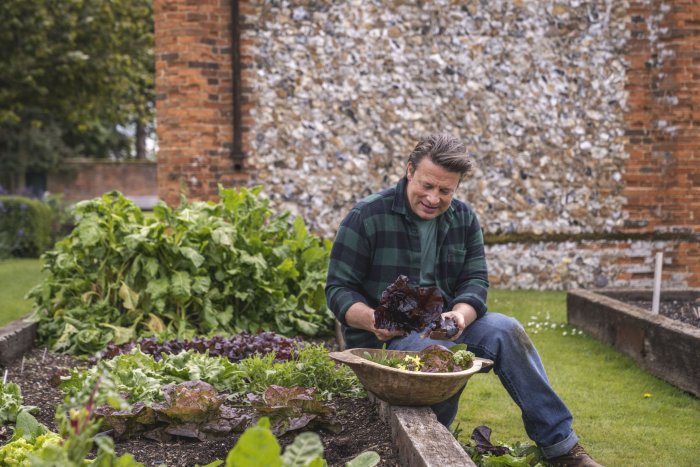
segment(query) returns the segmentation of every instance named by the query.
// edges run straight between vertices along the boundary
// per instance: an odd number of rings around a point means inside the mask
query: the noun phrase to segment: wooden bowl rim
[[[371,353],[386,352],[402,355],[416,355],[420,351],[405,351],[385,349],[367,348],[355,348],[351,349],[347,349],[341,352],[330,352],[329,354],[332,359],[352,366],[368,366],[399,374],[410,375],[418,378],[439,379],[453,379],[471,375],[478,372],[482,369],[487,368],[493,365],[493,360],[475,357],[473,365],[468,369],[457,372],[442,372],[436,373],[405,370],[384,365],[369,360],[361,355],[365,352]]]

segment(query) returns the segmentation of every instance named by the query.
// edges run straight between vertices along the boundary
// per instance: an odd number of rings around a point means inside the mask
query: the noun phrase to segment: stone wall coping
[[[14,321],[0,328],[0,365],[7,365],[14,360],[18,358],[32,348],[36,337],[37,323],[29,321],[28,316]]]
[[[447,428],[438,421],[433,411],[428,407],[412,407],[391,405],[379,399],[373,393],[368,393],[370,399],[376,403],[381,414],[391,428],[394,441],[402,465],[410,467],[476,467],[476,465]]]

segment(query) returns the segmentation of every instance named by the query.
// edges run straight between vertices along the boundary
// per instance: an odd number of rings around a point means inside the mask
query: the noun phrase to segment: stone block
[[[12,361],[18,358],[33,347],[37,329],[37,323],[29,322],[25,317],[0,328],[0,365],[7,365]]]
[[[476,465],[447,428],[439,423],[433,411],[428,407],[411,407],[390,405],[370,393],[369,398],[378,404],[380,412],[392,429],[392,434],[397,447],[402,465],[410,467],[476,467]]]

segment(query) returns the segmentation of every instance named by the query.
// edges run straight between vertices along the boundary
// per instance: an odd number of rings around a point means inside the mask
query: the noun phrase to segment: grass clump
[[[45,275],[41,271],[42,265],[42,261],[38,259],[7,259],[5,260],[0,260],[0,326],[7,324],[30,313],[32,306],[32,302],[24,298],[31,288],[40,283]]]

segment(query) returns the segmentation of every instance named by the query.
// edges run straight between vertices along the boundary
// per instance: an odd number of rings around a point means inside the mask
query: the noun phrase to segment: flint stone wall
[[[418,137],[443,130],[461,137],[475,157],[476,171],[457,193],[476,209],[486,232],[572,233],[611,230],[623,224],[622,174],[625,155],[623,113],[626,97],[623,52],[627,19],[625,2],[596,1],[561,4],[542,1],[439,1],[414,4],[361,0],[338,2],[254,2],[246,17],[242,36],[250,41],[249,52],[253,62],[249,80],[255,105],[252,144],[252,183],[263,183],[277,206],[301,214],[317,232],[331,237],[350,206],[369,193],[395,183],[405,171],[405,162]]]
[[[637,240],[633,241],[579,241],[487,244],[486,253],[490,281],[493,286],[512,289],[516,288],[546,290],[567,290],[575,288],[604,288],[608,287],[652,289],[656,252],[664,252],[663,281],[664,288],[679,288],[687,286],[691,275],[686,260],[694,256],[688,254],[688,248],[694,248],[697,256],[697,244],[690,242]]]
[[[619,286],[651,287],[653,253],[665,251],[664,284],[680,287],[700,285],[700,168],[700,131],[695,123],[700,102],[700,51],[697,47],[700,5],[686,0],[449,1],[417,2],[362,0],[239,1],[239,43],[231,40],[230,1],[155,0],[159,196],[174,205],[182,188],[193,199],[216,199],[217,185],[262,184],[275,209],[301,214],[313,232],[332,239],[342,217],[363,196],[395,183],[404,174],[406,159],[419,137],[439,130],[453,133],[466,142],[476,161],[474,175],[461,186],[457,195],[475,207],[486,234],[515,233],[524,238],[583,234],[628,240],[506,243],[486,246],[492,282],[503,287],[548,288]],[[240,50],[241,127],[234,127],[231,50]],[[241,137],[245,156],[241,165],[230,156],[234,134]],[[668,234],[663,242],[650,241],[660,233]]]

